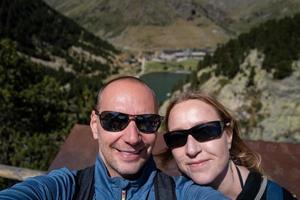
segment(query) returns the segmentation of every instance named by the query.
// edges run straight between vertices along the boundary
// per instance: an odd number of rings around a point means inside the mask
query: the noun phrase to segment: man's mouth
[[[122,150],[118,149],[116,150],[120,153],[119,154],[123,159],[124,160],[129,161],[133,161],[140,158],[141,157],[140,155],[144,149],[142,148],[143,149],[135,150]]]

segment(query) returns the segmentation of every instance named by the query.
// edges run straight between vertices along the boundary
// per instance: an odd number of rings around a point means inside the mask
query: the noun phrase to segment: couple
[[[157,169],[151,155],[156,137],[156,133],[162,121],[162,117],[158,115],[158,106],[155,95],[151,89],[139,79],[132,77],[121,77],[108,82],[99,92],[96,106],[92,112],[90,124],[94,139],[98,140],[99,152],[94,166],[83,170],[71,171],[66,168],[55,170],[46,175],[32,178],[0,192],[0,199],[107,199],[127,200],[154,199],[226,199],[225,195],[230,198],[236,198],[239,193],[243,194],[244,190],[254,187],[248,184],[250,176],[252,181],[261,178],[260,174],[255,172],[257,168],[249,159],[247,149],[240,140],[235,122],[221,105],[212,99],[206,100],[197,94],[187,95],[179,98],[170,105],[166,121],[169,132],[165,134],[165,141],[170,148],[183,174],[191,178],[194,182],[190,181],[184,176],[172,178]],[[267,181],[266,192],[261,192],[263,198],[269,198],[269,189],[276,188],[276,198],[283,199],[288,193],[275,183]],[[263,183],[257,182],[254,188],[259,188]],[[238,179],[240,185],[235,184]],[[200,186],[194,183],[198,183],[205,186]],[[249,173],[249,169],[255,171]],[[250,194],[257,190],[253,189]],[[244,199],[243,195],[240,199]]]

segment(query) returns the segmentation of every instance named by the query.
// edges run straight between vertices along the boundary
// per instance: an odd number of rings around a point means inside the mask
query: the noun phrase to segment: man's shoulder
[[[74,178],[76,175],[78,171],[76,170],[71,170],[65,167],[64,168],[56,169],[53,170],[48,173],[47,176],[52,177],[65,177]]]
[[[50,185],[54,183],[60,183],[64,184],[68,183],[71,184],[75,183],[75,177],[77,173],[77,171],[75,170],[73,171],[67,168],[61,168],[59,169],[55,169],[51,171],[44,175],[43,175],[30,178],[23,182],[38,182],[39,184],[46,185]]]
[[[174,177],[174,178],[176,185],[176,194],[179,200],[182,199],[194,200],[199,199],[228,199],[222,194],[216,190],[208,186],[201,186],[196,184],[191,180],[183,176],[176,176],[178,177]]]

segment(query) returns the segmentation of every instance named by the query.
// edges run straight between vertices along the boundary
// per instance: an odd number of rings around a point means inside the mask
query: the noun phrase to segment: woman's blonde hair
[[[166,115],[166,119],[165,121],[167,130],[169,130],[168,123],[170,113],[172,109],[175,105],[185,101],[193,99],[201,101],[206,103],[212,106],[217,112],[223,122],[231,124],[225,128],[232,130],[233,137],[232,140],[232,144],[230,150],[229,149],[231,159],[235,164],[244,166],[250,170],[260,172],[262,172],[261,165],[261,159],[260,155],[251,150],[240,137],[240,131],[239,126],[237,121],[229,112],[216,98],[211,95],[198,91],[187,91],[171,99],[170,103],[167,108]],[[167,155],[168,153],[164,154]]]

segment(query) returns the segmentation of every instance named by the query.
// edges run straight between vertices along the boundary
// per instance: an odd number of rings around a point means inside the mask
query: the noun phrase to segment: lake
[[[189,76],[190,72],[152,72],[142,75],[140,78],[144,81],[153,89],[157,96],[159,103],[162,104],[168,97],[172,92],[173,90],[178,88],[181,83],[185,81]]]

